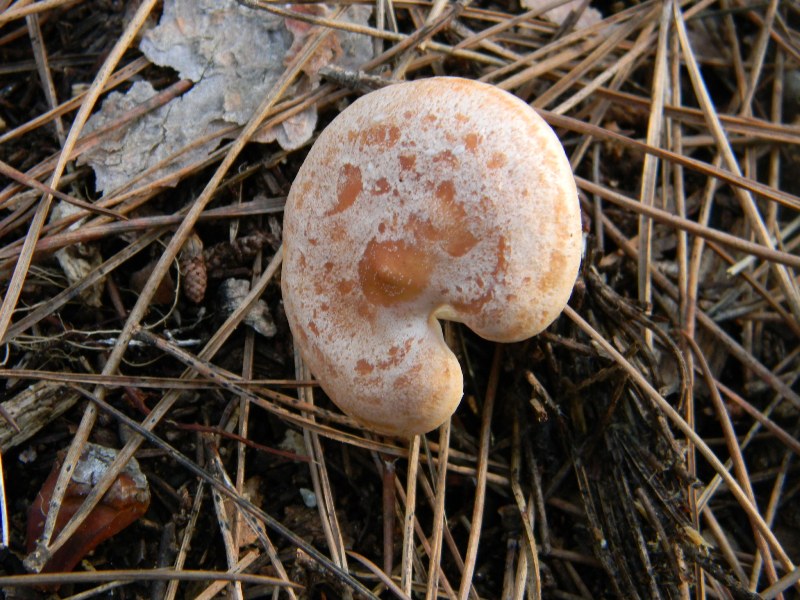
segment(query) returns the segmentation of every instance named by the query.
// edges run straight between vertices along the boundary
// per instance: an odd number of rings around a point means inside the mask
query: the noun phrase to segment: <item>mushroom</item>
[[[436,77],[388,86],[364,96],[343,111],[320,135],[295,178],[285,207],[282,288],[286,314],[296,345],[325,392],[342,410],[370,429],[386,434],[410,436],[433,430],[454,412],[463,394],[462,373],[456,357],[446,345],[437,318],[461,322],[487,340],[514,343],[543,331],[560,313],[568,300],[578,273],[582,244],[579,203],[571,167],[554,132],[534,110],[517,97],[486,84],[458,78]]]

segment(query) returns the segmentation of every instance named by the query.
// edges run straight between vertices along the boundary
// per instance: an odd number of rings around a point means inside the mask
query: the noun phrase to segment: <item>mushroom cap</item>
[[[541,332],[559,315],[569,298],[579,269],[582,241],[578,196],[570,165],[554,132],[527,103],[493,86],[461,78],[439,77],[392,85],[361,97],[334,119],[312,147],[293,184],[285,208],[282,289],[286,313],[296,344],[324,391],[345,412],[365,426],[382,433],[409,436],[431,431],[454,413],[463,393],[462,373],[457,360],[444,341],[438,318],[461,322],[486,339],[502,342],[520,341]]]

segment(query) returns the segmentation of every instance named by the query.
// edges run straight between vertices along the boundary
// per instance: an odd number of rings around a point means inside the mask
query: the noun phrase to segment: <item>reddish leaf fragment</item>
[[[116,534],[134,522],[146,512],[150,501],[148,484],[135,459],[131,459],[99,503],[70,539],[53,555],[43,568],[42,572],[70,572],[80,560],[102,542]],[[57,517],[54,538],[80,507],[85,498],[105,473],[117,455],[116,450],[93,444],[87,444],[73,473]],[[30,554],[43,530],[54,488],[63,460],[64,455],[60,454],[42,488],[34,500],[28,512],[27,550]]]

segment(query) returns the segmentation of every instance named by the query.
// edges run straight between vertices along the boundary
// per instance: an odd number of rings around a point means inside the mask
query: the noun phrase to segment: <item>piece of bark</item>
[[[69,410],[78,400],[80,395],[61,384],[52,382],[40,381],[30,386],[2,404],[3,409],[12,417],[19,427],[19,431],[15,430],[13,426],[4,419],[0,419],[0,453],[5,453],[10,449],[22,443],[30,438],[43,428]]]

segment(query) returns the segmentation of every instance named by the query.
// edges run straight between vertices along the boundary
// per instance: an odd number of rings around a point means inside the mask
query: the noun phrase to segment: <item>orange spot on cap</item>
[[[435,155],[432,160],[433,163],[438,163],[442,162],[448,164],[451,168],[456,169],[459,167],[459,161],[455,155],[449,150],[445,150]]]
[[[374,369],[373,365],[364,359],[360,359],[357,363],[355,368],[357,373],[361,375],[367,375],[371,373]]]
[[[506,164],[507,158],[505,154],[501,152],[494,152],[487,163],[487,167],[491,169],[496,169],[500,168]]]
[[[382,149],[388,149],[393,147],[400,139],[400,129],[395,126],[390,126],[382,124],[378,124],[367,128],[362,132],[360,137],[363,144],[367,146],[377,146]]]
[[[337,203],[335,207],[326,213],[326,215],[331,215],[343,212],[349,208],[355,203],[363,189],[361,169],[357,166],[347,163],[342,166],[337,183]]]
[[[375,185],[371,192],[373,196],[374,195],[381,195],[385,194],[390,191],[391,187],[388,181],[384,176],[375,182]]]
[[[416,159],[416,155],[400,155],[399,159],[401,170],[405,171],[409,171],[415,169]]]
[[[364,295],[371,303],[387,306],[411,300],[419,296],[428,284],[432,266],[432,262],[428,254],[421,249],[403,241],[393,241],[379,242],[373,239],[368,244],[358,265],[359,278]]]

